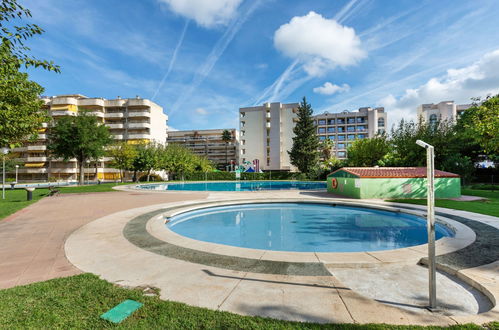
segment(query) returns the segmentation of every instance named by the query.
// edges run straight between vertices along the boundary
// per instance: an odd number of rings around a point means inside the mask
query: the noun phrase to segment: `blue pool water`
[[[289,181],[237,181],[215,182],[211,182],[180,183],[154,184],[149,184],[139,185],[137,188],[149,190],[172,190],[195,191],[248,191],[271,190],[309,190],[326,189],[326,182]]]
[[[385,250],[402,248],[427,243],[426,220],[416,216],[400,213],[357,207],[302,203],[260,203],[207,208],[188,212],[172,217],[167,225],[171,230],[181,235],[197,240],[247,248],[283,251],[316,252],[352,252]],[[436,239],[454,235],[443,225],[436,224]]]

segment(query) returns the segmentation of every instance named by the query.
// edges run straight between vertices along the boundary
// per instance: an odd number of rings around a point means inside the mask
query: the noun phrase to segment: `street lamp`
[[[87,184],[89,184],[90,175],[89,170],[90,165],[88,164],[90,164],[90,160],[87,159],[86,161],[87,167]]]
[[[5,166],[6,168],[5,161],[6,155],[8,154],[10,150],[6,147],[2,147],[0,150],[1,151],[3,164],[2,171],[2,199],[5,199]]]
[[[428,259],[429,281],[429,309],[432,310],[436,309],[437,302],[436,297],[436,274],[435,251],[435,229],[434,190],[434,147],[418,139],[415,143],[426,149],[427,153],[427,219],[428,241]]]
[[[18,173],[19,165],[16,164],[15,166],[16,170],[15,175],[15,183],[19,182],[18,181]]]

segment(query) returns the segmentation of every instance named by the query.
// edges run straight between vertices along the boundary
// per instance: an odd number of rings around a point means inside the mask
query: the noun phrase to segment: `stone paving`
[[[181,200],[206,198],[208,193],[174,194],[151,194],[136,192],[108,192],[106,193],[82,194],[61,194],[57,196],[45,198],[10,216],[0,222],[0,289],[82,273],[67,260],[64,251],[64,244],[67,237],[75,230],[83,225],[96,219],[122,210],[164,202],[173,202]]]
[[[347,286],[335,276],[311,276],[268,274],[220,268],[167,257],[148,251],[133,244],[124,236],[123,231],[129,221],[147,212],[175,205],[180,205],[196,200],[202,202],[219,199],[276,198],[309,198],[331,196],[318,192],[290,192],[206,193],[188,192],[152,193],[126,190],[121,192],[69,195],[46,198],[0,222],[0,289],[48,279],[76,274],[82,271],[94,273],[109,281],[125,285],[152,285],[161,289],[161,297],[203,307],[234,312],[247,315],[258,315],[290,320],[322,322],[338,322],[445,325],[469,322],[483,323],[499,318],[497,306],[490,311],[476,315],[451,316],[420,310],[406,310],[376,301],[360,290],[355,292],[355,285]],[[477,286],[493,292],[489,297],[495,305],[498,291],[498,261],[487,265],[455,270],[455,275],[461,278],[472,278]],[[497,218],[484,216],[479,220],[497,228],[499,223]],[[474,214],[460,211],[452,211],[457,216],[469,216]],[[66,254],[78,268],[74,267],[66,258]],[[362,276],[362,270],[358,269],[358,276]],[[333,275],[335,270],[328,268]]]

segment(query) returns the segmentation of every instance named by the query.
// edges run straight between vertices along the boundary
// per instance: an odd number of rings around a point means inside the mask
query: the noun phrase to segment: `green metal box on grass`
[[[427,188],[426,167],[344,167],[328,175],[327,180],[327,192],[348,197],[366,199],[405,198],[417,199],[426,198]],[[435,170],[435,198],[456,198],[461,196],[461,184],[459,175],[453,173]]]

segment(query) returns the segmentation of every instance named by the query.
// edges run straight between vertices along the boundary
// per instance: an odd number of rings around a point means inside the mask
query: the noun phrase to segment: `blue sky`
[[[30,70],[31,78],[46,88],[46,95],[79,93],[89,96],[110,98],[139,96],[152,99],[163,107],[170,118],[169,125],[176,129],[238,128],[238,108],[267,102],[299,102],[305,95],[316,112],[351,110],[364,106],[386,106],[390,125],[403,118],[414,118],[417,104],[453,100],[466,104],[470,98],[499,92],[499,7],[496,0],[459,1],[455,0],[423,1],[401,0],[302,0],[105,0],[26,0],[21,2],[32,11],[33,21],[46,30],[45,34],[29,41],[34,56],[53,60],[62,67],[62,74]]]

